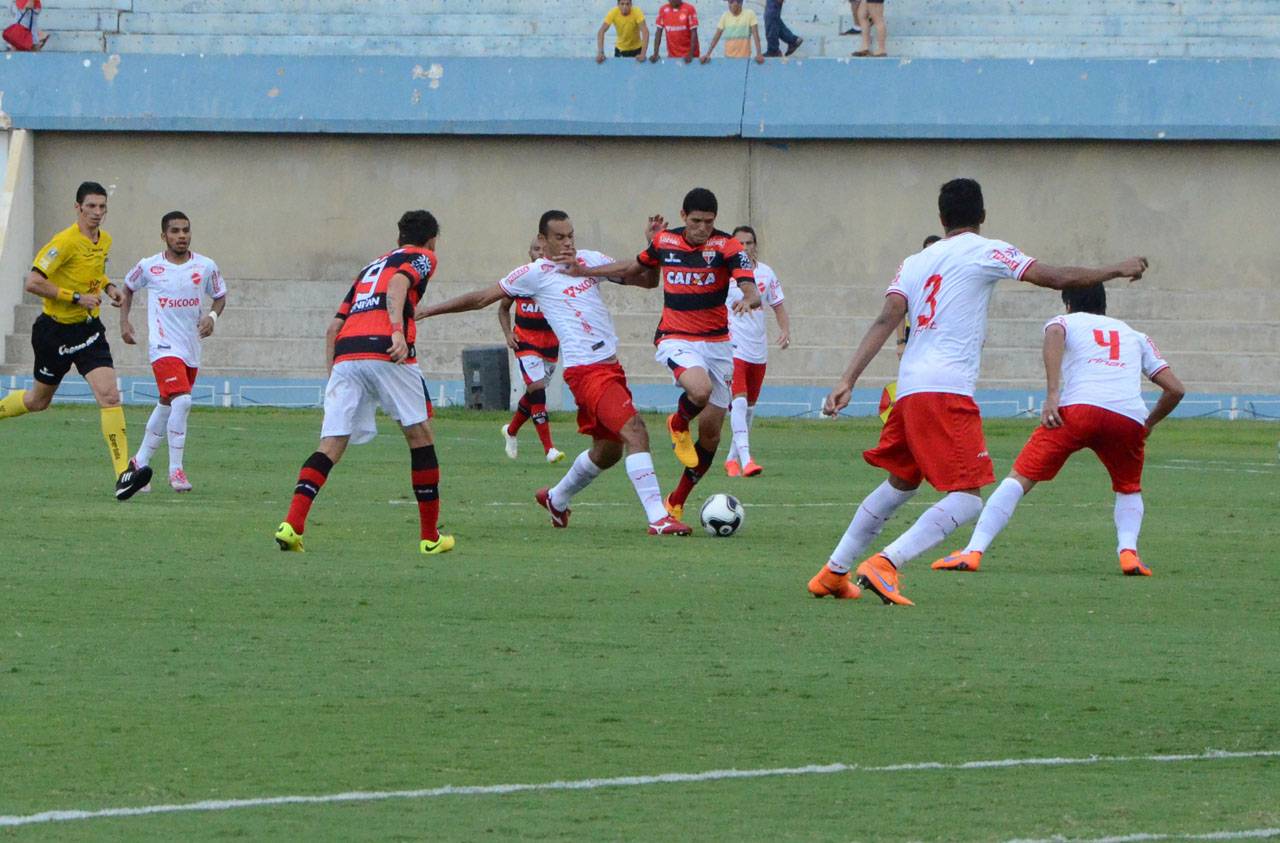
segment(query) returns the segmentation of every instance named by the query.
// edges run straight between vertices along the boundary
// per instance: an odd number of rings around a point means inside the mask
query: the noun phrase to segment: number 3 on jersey
[[[1115,361],[1120,359],[1120,336],[1118,331],[1114,330],[1104,332],[1099,329],[1094,329],[1093,332],[1096,344],[1105,348],[1109,348],[1109,359]]]
[[[926,294],[925,302],[928,306],[928,313],[918,315],[917,320],[917,328],[926,328],[931,325],[935,316],[937,307],[937,298],[942,281],[942,275],[934,274],[927,279],[924,286]]]

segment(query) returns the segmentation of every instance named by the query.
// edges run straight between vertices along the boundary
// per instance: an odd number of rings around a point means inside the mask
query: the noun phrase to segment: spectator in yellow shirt
[[[708,63],[715,48],[723,35],[725,40],[724,53],[727,58],[751,58],[753,42],[756,63],[764,64],[764,58],[760,40],[757,15],[751,10],[744,10],[742,0],[729,0],[729,10],[722,15],[717,25],[717,29],[707,50],[700,60],[702,64]]]
[[[642,11],[634,7],[632,0],[618,0],[616,7],[609,10],[597,34],[597,63],[605,62],[604,43],[605,34],[611,25],[615,28],[616,34],[614,57],[623,57],[634,58],[639,62],[644,63],[649,39],[649,31]]]

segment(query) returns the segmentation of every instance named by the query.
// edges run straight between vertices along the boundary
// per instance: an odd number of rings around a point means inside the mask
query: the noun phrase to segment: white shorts
[[[674,378],[683,370],[693,368],[702,368],[708,373],[712,386],[709,404],[726,409],[731,404],[733,368],[731,343],[727,341],[709,342],[667,339],[659,342],[655,356],[657,361],[671,370]]]
[[[379,405],[386,414],[399,422],[403,428],[428,420],[428,402],[425,382],[417,366],[381,360],[347,360],[335,364],[326,387],[324,402],[324,415],[321,437],[348,436],[351,444],[363,444],[373,439],[376,434],[375,410]]]
[[[556,361],[548,361],[540,355],[536,354],[517,355],[517,361],[526,386],[541,380],[548,379],[553,375],[556,369]]]

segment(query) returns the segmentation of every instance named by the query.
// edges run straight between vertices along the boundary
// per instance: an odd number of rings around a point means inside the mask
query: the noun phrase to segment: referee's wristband
[[[218,319],[219,315],[217,311],[210,310],[207,315],[210,319],[216,323]]]
[[[63,288],[58,288],[56,299],[65,302],[72,302],[74,298],[74,294],[71,290]]]

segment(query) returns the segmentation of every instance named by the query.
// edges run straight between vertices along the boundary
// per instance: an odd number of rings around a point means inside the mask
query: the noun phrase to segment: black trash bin
[[[508,410],[510,398],[510,380],[508,354],[508,347],[504,345],[463,348],[462,353],[463,376],[466,406],[471,409],[492,410]]]

